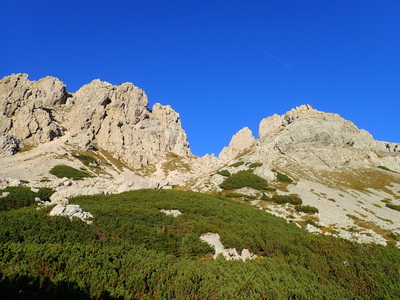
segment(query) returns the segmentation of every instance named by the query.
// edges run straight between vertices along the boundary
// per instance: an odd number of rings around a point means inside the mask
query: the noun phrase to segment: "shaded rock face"
[[[144,91],[127,82],[117,86],[99,80],[95,80],[79,89],[75,94],[68,94],[64,84],[55,77],[46,77],[37,81],[29,81],[27,74],[14,74],[0,79],[0,136],[8,136],[22,143],[35,145],[49,141],[66,134],[70,135],[69,142],[75,144],[85,150],[94,145],[108,151],[116,158],[135,168],[158,162],[165,153],[172,152],[183,156],[191,154],[185,133],[181,127],[180,116],[170,106],[154,105],[152,111],[147,107],[148,101]]]

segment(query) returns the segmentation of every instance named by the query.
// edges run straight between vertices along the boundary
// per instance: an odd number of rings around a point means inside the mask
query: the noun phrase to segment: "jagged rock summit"
[[[279,155],[301,164],[316,168],[327,169],[346,167],[360,167],[375,166],[381,164],[386,164],[394,166],[394,170],[400,171],[400,163],[399,156],[393,151],[397,144],[393,143],[375,141],[367,131],[359,129],[351,122],[342,118],[338,114],[322,112],[314,109],[309,105],[302,105],[281,116],[276,114],[261,121],[259,128],[259,139],[254,151],[261,156],[270,156],[275,158]]]
[[[126,83],[116,86],[96,79],[83,87],[73,94],[67,92],[64,83],[53,77],[46,77],[37,81],[30,81],[27,74],[14,74],[0,79],[0,154],[6,155],[13,154],[19,147],[32,146],[51,141],[57,137],[68,136],[68,142],[76,145],[83,150],[98,147],[109,152],[115,158],[134,168],[156,163],[168,152],[173,152],[179,155],[189,155],[190,151],[185,133],[181,127],[180,116],[170,106],[154,105],[152,109],[148,109],[148,100],[144,91],[130,83]]]

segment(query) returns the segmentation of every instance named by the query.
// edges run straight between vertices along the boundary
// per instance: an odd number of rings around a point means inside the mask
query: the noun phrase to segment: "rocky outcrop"
[[[179,210],[168,210],[162,209],[159,211],[167,215],[168,216],[177,217],[182,214]]]
[[[8,135],[21,142],[27,144],[36,144],[50,141],[57,137],[62,135],[64,130],[62,126],[54,120],[53,113],[54,106],[65,103],[68,96],[64,83],[53,77],[46,77],[37,81],[29,81],[27,74],[15,74],[3,78],[0,82],[0,136]]]
[[[221,255],[226,259],[229,260],[242,260],[244,261],[248,259],[253,259],[257,257],[256,255],[252,253],[247,249],[243,249],[240,255],[238,253],[236,249],[234,248],[224,248],[223,244],[221,243],[219,234],[215,233],[206,233],[201,235],[200,239],[207,243],[214,248],[215,252],[213,258],[216,258]]]
[[[126,83],[116,86],[99,80],[95,80],[79,89],[75,94],[68,94],[64,84],[55,77],[46,77],[38,81],[29,81],[27,74],[14,74],[3,78],[0,82],[0,137],[4,137],[1,146],[1,153],[14,154],[17,143],[34,145],[47,142],[64,135],[70,135],[68,142],[76,145],[84,150],[94,147],[104,149],[117,159],[134,168],[157,163],[166,153],[171,152],[184,156],[189,155],[190,151],[185,132],[181,128],[180,116],[170,106],[154,105],[152,109],[148,109],[148,100],[144,91],[130,83]]]
[[[19,146],[19,141],[12,136],[8,135],[2,135],[4,136],[0,136],[0,156],[10,156],[16,153]]]
[[[254,138],[251,130],[247,127],[245,127],[235,134],[232,138],[228,146],[223,148],[219,155],[219,159],[225,162],[227,162],[233,159],[244,152],[246,150],[252,147],[254,143],[255,139]]]
[[[76,218],[80,219],[88,224],[92,224],[92,221],[93,215],[89,212],[84,211],[79,205],[71,204],[58,204],[50,211],[49,215],[52,216],[66,216],[70,218],[72,221],[72,218]]]
[[[259,129],[259,139],[255,151],[260,155],[260,159],[267,156],[276,161],[279,157],[283,157],[289,158],[301,164],[319,168],[332,168],[345,166],[356,167],[364,167],[369,165],[378,163],[377,154],[382,158],[389,160],[400,168],[400,158],[397,154],[389,155],[389,149],[395,149],[395,143],[376,142],[371,135],[367,131],[359,129],[351,122],[342,118],[338,114],[322,112],[314,109],[308,105],[303,105],[292,110],[281,116],[275,115],[262,120]]]

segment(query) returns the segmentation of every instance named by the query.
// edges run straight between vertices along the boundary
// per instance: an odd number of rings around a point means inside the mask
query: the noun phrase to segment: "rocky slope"
[[[249,128],[244,128],[233,137],[229,146],[221,152],[220,159],[225,165],[219,168],[233,174],[246,169],[267,180],[276,191],[265,191],[268,197],[275,195],[297,195],[303,200],[303,204],[317,208],[319,212],[315,214],[298,212],[293,204],[278,205],[272,201],[265,201],[260,198],[264,192],[247,188],[231,191],[224,191],[219,185],[227,178],[217,173],[200,178],[194,185],[196,190],[206,192],[217,192],[228,195],[232,192],[249,195],[254,200],[249,203],[248,198],[238,196],[233,199],[255,205],[262,209],[285,218],[300,225],[313,232],[332,234],[361,242],[372,242],[385,244],[389,241],[400,244],[400,212],[385,205],[400,205],[400,155],[397,144],[393,143],[375,141],[369,133],[356,127],[353,123],[342,118],[338,114],[320,112],[307,105],[303,105],[288,112],[282,116],[274,115],[261,121],[259,129],[259,138],[255,140]],[[278,177],[278,173],[287,175],[294,181],[290,184],[281,182]]]
[[[231,193],[251,195],[252,201],[239,195],[234,200],[257,206],[261,209],[280,216],[305,228],[310,231],[336,235],[361,242],[374,242],[383,244],[400,241],[400,212],[386,205],[400,205],[400,147],[394,143],[375,141],[369,133],[336,114],[318,111],[307,105],[300,106],[280,116],[274,115],[261,121],[257,139],[247,126],[233,136],[229,145],[222,150],[218,157],[207,155],[201,158],[192,155],[178,115],[170,106],[154,105],[152,109],[148,109],[148,100],[144,92],[129,82],[116,86],[96,79],[74,93],[68,93],[64,84],[56,78],[48,77],[35,81],[29,81],[27,74],[14,74],[0,79],[0,186],[14,185],[45,186],[57,189],[51,200],[65,203],[69,197],[82,194],[116,193],[132,189],[149,188],[171,188],[190,189],[203,192],[218,192],[228,197]],[[247,187],[226,191],[219,186],[226,178],[220,170],[225,170],[232,174],[247,170],[267,180],[272,189],[259,191]],[[311,214],[299,211],[291,204],[278,205],[272,201],[264,200],[275,195],[295,195],[301,198],[304,204],[318,209],[318,213]],[[93,176],[82,180],[71,180],[67,178],[59,178],[49,173],[53,167],[61,164],[83,170]],[[292,179],[292,183],[280,181],[278,174],[285,174]]]

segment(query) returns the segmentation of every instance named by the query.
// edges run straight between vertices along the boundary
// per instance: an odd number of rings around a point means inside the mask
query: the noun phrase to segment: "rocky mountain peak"
[[[252,147],[254,143],[255,139],[253,136],[252,132],[248,127],[244,127],[244,128],[237,132],[232,138],[228,146],[223,148],[219,155],[219,159],[225,162],[227,162],[233,159],[237,156],[241,154],[246,150]]]
[[[189,155],[190,151],[185,132],[181,127],[180,116],[169,106],[155,105],[151,111],[148,107],[148,99],[144,91],[130,83],[126,83],[116,86],[97,79],[79,89],[76,93],[72,94],[67,93],[65,84],[53,77],[46,77],[36,81],[30,81],[27,74],[14,74],[0,79],[0,133],[2,144],[0,148],[3,154],[14,154],[20,144],[33,146],[50,141],[58,137],[66,135],[71,136],[67,141],[85,151],[94,146],[110,152],[112,156],[135,168],[156,163],[168,152],[174,152],[180,155]]]
[[[388,155],[387,148],[394,148],[396,144],[392,143],[375,141],[370,133],[364,130],[360,129],[350,121],[344,119],[338,114],[322,112],[314,109],[308,105],[303,105],[289,111],[283,115],[276,114],[261,121],[259,128],[259,134],[258,149],[263,152],[267,149],[273,151],[302,163],[308,163],[312,167],[329,168],[342,166],[347,164],[358,166],[377,163],[377,156],[390,160],[395,159],[392,155]]]

